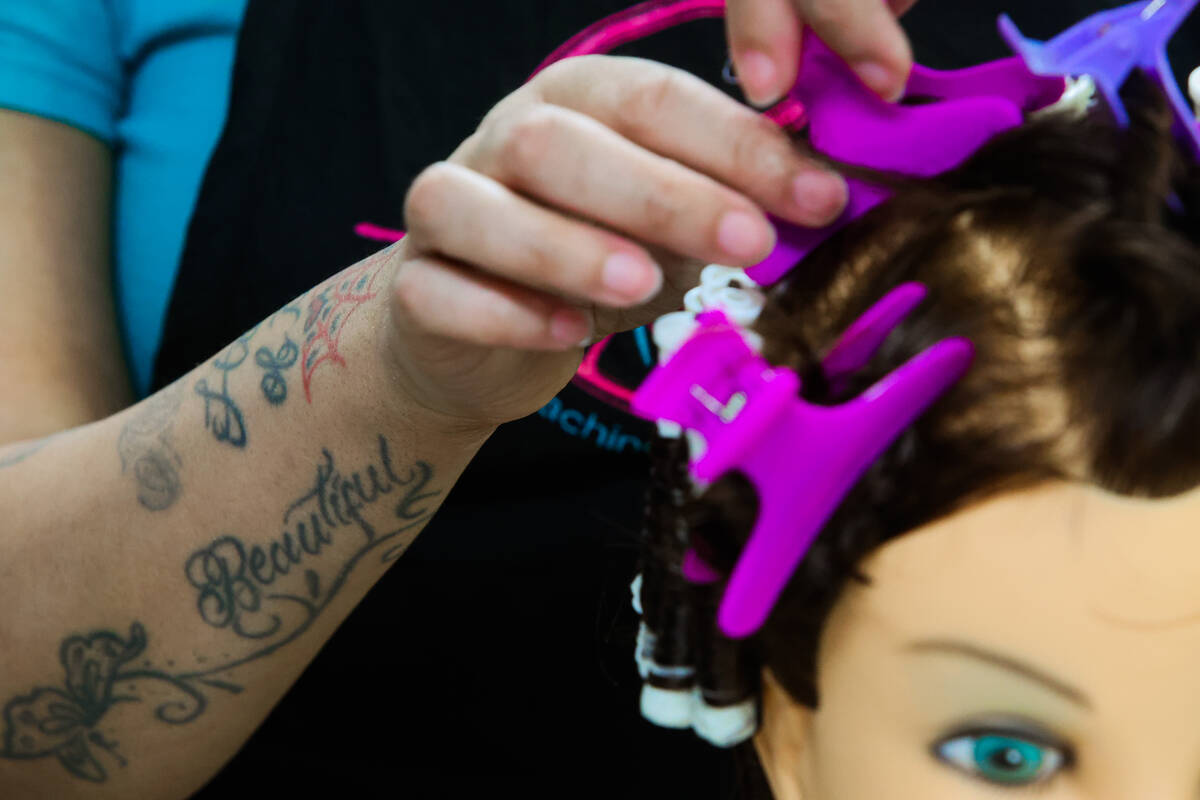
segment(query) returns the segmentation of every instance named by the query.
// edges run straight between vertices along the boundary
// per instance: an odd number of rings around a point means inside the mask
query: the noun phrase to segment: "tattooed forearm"
[[[170,435],[182,401],[183,389],[182,384],[173,384],[145,401],[122,428],[118,438],[118,447],[123,473],[131,471],[137,483],[139,504],[152,511],[163,510],[172,506],[181,494],[180,468],[182,460],[171,444]]]
[[[283,605],[304,610],[297,625],[305,627],[339,590],[353,565],[366,553],[425,523],[431,512],[425,502],[441,493],[428,488],[434,474],[431,465],[419,460],[406,470],[396,470],[386,437],[379,436],[377,454],[373,461],[352,472],[341,472],[329,450],[323,451],[311,488],[284,511],[281,532],[274,540],[261,544],[247,544],[235,536],[223,536],[192,554],[185,564],[185,575],[197,594],[197,609],[202,620],[217,628],[227,627],[240,637],[257,640],[277,635],[285,628]],[[330,564],[323,556],[325,549],[341,542],[350,533],[358,540],[351,554]],[[363,512],[382,503],[390,508],[388,527],[382,534]],[[381,561],[392,561],[403,550],[404,542],[383,549]],[[286,589],[276,586],[277,582],[302,568],[305,572]]]
[[[273,329],[276,321],[281,315],[288,314],[297,320],[302,312],[297,308],[288,304],[262,323],[251,328],[212,360],[211,365],[218,374],[199,378],[194,385],[194,392],[204,399],[204,423],[218,442],[223,442],[237,448],[244,448],[248,440],[248,431],[244,412],[230,391],[230,375],[248,361],[251,350],[251,341],[261,329]],[[264,371],[260,384],[265,399],[272,405],[282,405],[287,398],[288,390],[284,372],[295,365],[299,357],[299,348],[286,333],[277,347],[260,346],[255,353],[254,363]]]
[[[104,726],[106,714],[118,703],[147,703],[147,718],[171,725],[189,724],[207,711],[211,689],[237,694],[243,688],[230,680],[231,670],[270,655],[302,635],[341,590],[359,561],[374,553],[382,564],[396,559],[411,539],[403,534],[419,529],[433,513],[432,500],[443,493],[430,487],[434,469],[419,459],[406,468],[397,468],[388,440],[380,435],[371,456],[355,470],[344,470],[326,449],[312,471],[310,488],[282,511],[282,533],[266,543],[248,543],[226,534],[192,554],[183,565],[186,579],[195,592],[199,618],[214,628],[227,629],[249,645],[248,652],[225,656],[215,665],[192,671],[171,670],[142,659],[148,637],[141,623],[133,622],[126,637],[108,629],[69,637],[59,646],[63,677],[7,699],[0,713],[0,759],[57,759],[72,776],[93,782],[105,782],[113,768],[127,766],[117,731]]]
[[[266,320],[245,333],[209,363],[214,372],[199,378],[194,385],[195,393],[204,399],[204,422],[216,440],[238,448],[246,448],[249,437],[246,415],[240,402],[230,390],[230,376],[250,360],[263,371],[259,386],[264,397],[272,406],[283,406],[289,395],[287,372],[299,362],[306,400],[311,404],[313,375],[325,363],[346,366],[339,344],[348,322],[356,311],[379,294],[375,285],[386,264],[386,250],[336,275],[293,303],[286,305]],[[294,326],[299,323],[298,343],[285,332],[281,338],[252,350],[252,340],[262,331],[275,329],[276,322],[289,315]]]
[[[199,687],[206,686],[236,693],[242,691],[240,686],[198,675],[172,675],[144,661],[140,667],[131,663],[145,651],[147,639],[143,625],[134,621],[127,638],[109,630],[68,637],[60,647],[60,661],[65,676],[58,685],[37,686],[27,694],[15,696],[4,705],[0,759],[36,759],[56,757],[66,770],[78,778],[99,783],[108,779],[108,761],[125,768],[127,760],[117,751],[118,743],[100,729],[106,713],[119,702],[142,702],[151,687],[158,698],[152,715],[161,722],[176,725],[192,722],[204,712],[208,702]]]

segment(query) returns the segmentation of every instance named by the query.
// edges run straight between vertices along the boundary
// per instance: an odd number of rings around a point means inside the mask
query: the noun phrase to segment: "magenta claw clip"
[[[655,370],[634,395],[633,411],[651,420],[669,420],[703,436],[703,452],[692,455],[691,472],[699,480],[711,482],[732,470],[741,471],[754,485],[761,501],[758,519],[730,577],[717,617],[721,630],[730,637],[746,637],[761,626],[812,541],[855,482],[901,431],[965,373],[974,352],[966,339],[948,339],[933,345],[850,402],[830,407],[812,405],[799,396],[800,378],[791,370],[773,368],[747,344],[740,329],[719,309],[698,314],[699,328],[669,361]],[[887,334],[919,301],[924,288],[909,283],[894,290],[854,325],[832,353],[847,369],[866,362]],[[699,582],[710,582],[716,576],[693,551],[685,558],[685,573]]]
[[[822,360],[822,369],[835,394],[840,394],[846,382],[853,374],[865,366],[894,328],[914,309],[922,302],[926,295],[926,288],[921,283],[911,282],[895,288],[873,306],[847,329]]]
[[[818,152],[839,162],[915,177],[929,177],[957,166],[994,135],[1022,124],[1024,114],[1044,107],[1060,99],[1066,83],[1061,76],[1035,76],[1018,57],[957,71],[941,71],[915,66],[906,93],[933,101],[913,106],[891,104],[879,98],[859,80],[847,64],[809,30],[805,35],[799,78],[789,97],[804,108],[811,146]],[[746,272],[760,284],[771,285],[841,227],[862,216],[889,197],[887,190],[859,180],[849,179],[849,202],[841,217],[831,225],[820,229],[804,228],[773,218],[779,237],[774,252]]]

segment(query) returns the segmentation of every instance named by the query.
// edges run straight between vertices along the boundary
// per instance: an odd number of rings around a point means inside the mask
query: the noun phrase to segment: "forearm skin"
[[[491,431],[449,422],[394,395],[384,351],[390,260],[381,254],[351,268],[281,310],[169,388],[111,418],[42,440],[0,448],[0,796],[15,798],[185,798],[198,789],[237,751],[345,617],[422,529]]]

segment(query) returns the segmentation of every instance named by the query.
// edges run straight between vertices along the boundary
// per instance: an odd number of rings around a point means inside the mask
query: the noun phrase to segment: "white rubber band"
[[[653,632],[651,632],[643,621],[639,627],[635,649],[635,660],[639,674],[643,681],[650,678],[650,666],[653,662],[653,652],[657,638]]]
[[[1188,93],[1196,114],[1200,116],[1200,66],[1190,73],[1188,80]]]
[[[661,665],[651,659],[648,663],[648,668],[649,676],[669,680],[688,680],[694,678],[696,669],[692,666],[667,666]]]
[[[766,303],[766,297],[757,284],[741,269],[712,264],[705,267],[701,272],[699,285],[685,293],[684,306],[687,311],[697,313],[718,308],[722,309],[735,324],[742,328],[747,328],[754,324]]]
[[[687,311],[678,311],[661,316],[653,323],[652,330],[653,341],[658,349],[659,364],[665,364],[675,353],[693,334],[698,326],[694,313]]]
[[[1077,78],[1067,77],[1067,84],[1063,94],[1058,101],[1031,114],[1032,119],[1049,115],[1064,113],[1075,119],[1079,119],[1085,116],[1090,108],[1095,104],[1096,85],[1094,79],[1089,75],[1084,74]]]
[[[658,432],[659,436],[665,439],[679,439],[683,434],[683,427],[677,423],[667,420],[659,419],[657,423]]]
[[[695,666],[667,665],[661,665],[654,660],[653,654],[657,641],[657,636],[643,621],[639,626],[635,651],[635,661],[637,665],[639,674],[644,681],[652,677],[668,680],[689,680],[695,677]]]
[[[643,717],[653,724],[670,729],[688,729],[691,725],[691,716],[694,703],[691,689],[679,690],[660,689],[649,684],[644,684],[641,692],[640,707]]]
[[[753,736],[758,727],[757,706],[754,699],[750,699],[736,705],[725,707],[712,707],[704,701],[701,691],[697,688],[693,693],[694,705],[691,713],[692,727],[696,734],[715,746],[728,749],[744,742]]]

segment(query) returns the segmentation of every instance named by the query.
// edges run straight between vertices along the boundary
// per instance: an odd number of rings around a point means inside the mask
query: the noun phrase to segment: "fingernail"
[[[904,87],[899,84],[893,71],[876,62],[868,61],[859,63],[854,65],[854,71],[867,86],[886,100],[893,101],[898,100],[903,93]]]
[[[549,328],[552,338],[560,344],[573,347],[582,346],[591,339],[591,330],[590,323],[581,312],[569,309],[560,309],[551,316]]]
[[[775,84],[777,77],[777,69],[772,59],[764,53],[757,51],[746,51],[739,60],[738,79],[748,99],[756,105],[764,105],[776,99],[777,91]]]
[[[843,177],[835,173],[819,171],[809,171],[796,176],[793,181],[793,191],[794,201],[802,217],[799,221],[815,226],[829,224],[841,214],[848,200],[848,188]]]
[[[605,288],[621,301],[641,301],[656,293],[660,288],[662,279],[661,272],[656,266],[628,253],[614,253],[605,260],[602,269],[602,281]]]
[[[759,218],[747,212],[728,212],[721,219],[718,229],[718,245],[736,259],[746,259],[765,253],[773,235],[771,229]]]

